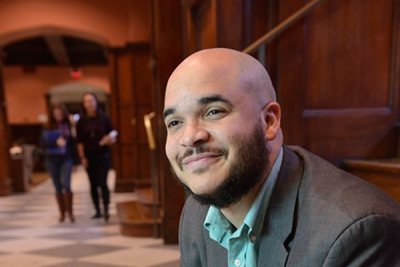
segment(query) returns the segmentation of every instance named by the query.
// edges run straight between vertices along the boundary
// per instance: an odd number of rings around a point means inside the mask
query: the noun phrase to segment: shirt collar
[[[249,229],[249,232],[252,232],[258,237],[262,229],[263,224],[264,220],[269,204],[273,189],[276,183],[277,178],[281,167],[283,156],[283,151],[282,146],[277,158],[266,180],[262,186],[259,193],[254,201],[247,214],[244,220],[244,224],[248,225]]]
[[[268,208],[270,198],[281,167],[283,156],[283,150],[281,146],[277,159],[275,161],[273,166],[259,192],[248,212],[241,227],[238,228],[243,228],[243,225],[247,225],[249,229],[249,235],[252,233],[258,237],[262,229],[263,222]],[[230,233],[231,225],[219,209],[214,206],[210,206],[203,225],[209,232],[210,238],[220,243],[226,233]]]

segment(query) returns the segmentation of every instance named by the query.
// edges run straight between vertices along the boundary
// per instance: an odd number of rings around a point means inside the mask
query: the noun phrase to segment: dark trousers
[[[99,156],[95,155],[87,157],[88,161],[88,166],[86,170],[87,171],[90,183],[90,188],[93,204],[96,210],[96,212],[100,213],[99,193],[98,190],[101,189],[101,195],[105,211],[107,210],[110,202],[110,192],[107,183],[108,172],[110,167],[110,156]]]

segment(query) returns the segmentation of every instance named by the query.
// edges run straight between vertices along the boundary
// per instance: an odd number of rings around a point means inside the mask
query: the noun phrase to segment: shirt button
[[[241,263],[239,259],[235,259],[234,264],[235,266],[239,267]]]
[[[251,242],[255,243],[253,242],[255,242],[257,238],[256,235],[251,235],[250,238]]]

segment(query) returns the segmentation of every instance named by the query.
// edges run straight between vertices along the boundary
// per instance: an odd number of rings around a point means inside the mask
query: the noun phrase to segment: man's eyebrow
[[[230,106],[232,106],[232,103],[228,100],[220,95],[213,95],[209,96],[201,97],[198,101],[198,103],[202,105],[206,105],[215,102],[221,102],[225,103]],[[167,108],[163,113],[163,117],[164,119],[168,116],[177,112],[175,108]]]
[[[163,113],[163,117],[164,119],[168,116],[176,112],[175,108],[170,108],[166,109]]]
[[[220,95],[210,95],[212,96],[208,96],[200,98],[198,101],[201,105],[206,105],[215,102],[222,102],[228,104],[230,106],[232,106],[232,104],[229,100],[225,98]]]

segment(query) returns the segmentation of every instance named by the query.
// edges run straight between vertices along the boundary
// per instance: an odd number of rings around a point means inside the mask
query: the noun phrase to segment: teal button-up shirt
[[[260,235],[272,192],[275,185],[282,161],[283,155],[283,149],[281,148],[277,158],[270,172],[266,181],[263,185],[260,191],[249,210],[241,226],[235,230],[233,225],[228,221],[218,208],[211,206],[208,211],[207,215],[204,222],[204,227],[208,230],[210,238],[216,241],[228,251],[228,266],[237,267],[252,267],[257,266],[257,258],[259,246],[258,239]]]

